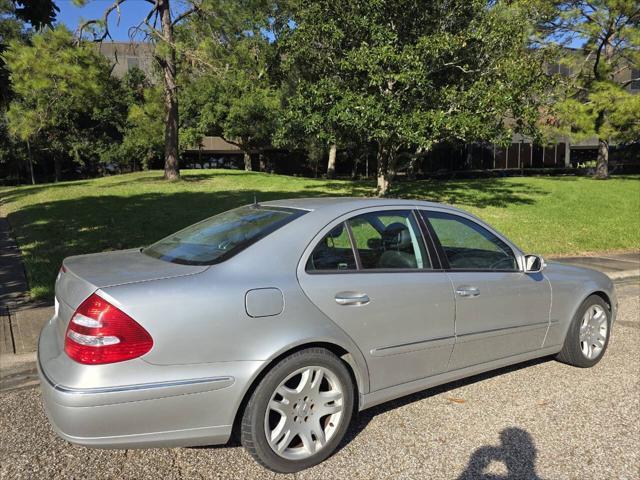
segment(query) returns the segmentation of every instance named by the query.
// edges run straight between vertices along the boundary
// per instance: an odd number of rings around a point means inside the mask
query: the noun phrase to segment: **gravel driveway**
[[[618,285],[620,312],[606,356],[595,368],[583,370],[546,360],[530,362],[418,394],[365,411],[358,418],[341,450],[321,465],[289,477],[302,479],[401,478],[466,479],[640,479],[640,287],[637,282]],[[47,424],[36,388],[0,394],[0,477],[9,479],[34,478],[132,478],[140,479],[201,478],[249,479],[278,477],[257,466],[240,446],[116,451],[92,450],[71,445],[57,438]]]

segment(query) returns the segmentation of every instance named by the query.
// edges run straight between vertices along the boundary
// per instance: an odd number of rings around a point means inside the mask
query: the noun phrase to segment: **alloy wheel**
[[[608,318],[606,313],[600,305],[591,305],[584,314],[581,322],[579,339],[580,341],[580,348],[584,356],[588,359],[592,360],[598,357],[601,353],[606,343],[608,332]]]
[[[336,374],[326,367],[316,366],[309,366],[298,369],[286,377],[275,390],[268,404],[264,421],[266,437],[269,445],[277,455],[290,460],[300,460],[312,456],[324,447],[338,430],[343,417],[343,387]]]

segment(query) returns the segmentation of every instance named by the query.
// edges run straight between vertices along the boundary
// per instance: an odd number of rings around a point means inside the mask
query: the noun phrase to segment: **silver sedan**
[[[550,356],[579,367],[591,367],[603,357],[618,307],[611,279],[596,271],[546,262],[540,256],[524,254],[509,240],[477,218],[459,209],[429,202],[376,199],[323,198],[287,200],[245,206],[209,218],[145,248],[66,258],[56,281],[56,313],[41,331],[38,352],[41,386],[47,414],[55,431],[70,442],[104,448],[225,444],[234,432],[257,462],[277,472],[294,472],[321,462],[336,449],[356,412],[386,401],[447,382],[538,357]]]

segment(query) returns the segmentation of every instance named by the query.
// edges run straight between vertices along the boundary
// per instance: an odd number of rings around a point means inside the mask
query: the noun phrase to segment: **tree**
[[[204,135],[219,135],[228,142],[238,146],[243,153],[245,170],[252,170],[251,153],[262,151],[271,144],[280,118],[281,96],[280,56],[278,50],[278,39],[284,29],[289,28],[286,10],[283,5],[265,0],[250,0],[242,2],[219,0],[202,8],[199,16],[188,23],[188,35],[183,36],[184,50],[190,52],[188,58],[193,64],[185,94],[190,119],[187,135],[197,141]]]
[[[137,27],[131,30],[132,37],[141,32],[150,40],[156,43],[155,58],[162,71],[164,106],[164,177],[168,180],[176,180],[180,177],[179,164],[179,121],[178,98],[176,44],[174,37],[175,27],[183,20],[200,9],[201,3],[194,0],[186,0],[187,7],[180,13],[173,17],[170,0],[147,0],[152,5],[147,14]],[[107,38],[111,38],[109,30],[109,17],[115,11],[119,13],[120,7],[126,0],[115,0],[111,6],[106,9],[102,19],[85,21],[79,28],[79,38],[87,31],[92,33],[95,41],[102,41]],[[78,4],[85,4],[88,0],[76,0]]]
[[[139,96],[130,105],[123,141],[121,147],[121,156],[132,169],[136,169],[136,159],[140,159],[142,166],[146,168],[153,168],[163,157],[164,142],[162,141],[163,125],[163,97],[161,88],[150,86],[143,89],[141,93],[137,88],[133,91]]]
[[[119,132],[126,110],[121,102],[118,81],[110,76],[110,67],[106,59],[86,44],[76,45],[70,32],[63,27],[45,30],[33,36],[31,45],[13,41],[2,57],[10,74],[13,96],[6,115],[10,134],[24,142],[38,142],[53,159],[55,179],[60,181],[62,160],[69,158],[89,169],[95,169],[101,156],[105,155],[115,141],[119,142]]]
[[[557,107],[550,114],[555,120],[554,125],[563,133],[573,137],[596,137],[598,141],[598,151],[595,178],[604,179],[608,177],[609,145],[612,141],[621,142],[640,139],[640,99],[625,89],[631,82],[640,80],[624,74],[632,71],[632,66],[640,65],[640,4],[635,0],[578,0],[566,1],[548,0],[541,3],[542,7],[547,10],[547,18],[540,23],[540,42],[544,46],[555,48],[571,73],[559,78],[562,87]],[[580,55],[567,55],[566,46],[578,44]]]
[[[30,23],[35,29],[40,30],[45,27],[51,27],[55,21],[59,9],[53,0],[11,0],[14,5],[16,17],[22,21]]]
[[[527,49],[527,37],[530,30],[526,9],[515,3],[474,0],[394,1],[303,0],[301,9],[294,18],[296,26],[287,36],[284,57],[296,74],[296,94],[291,103],[303,125],[302,129],[328,139],[343,131],[348,131],[362,144],[371,142],[377,145],[378,175],[378,194],[387,195],[398,155],[404,149],[430,149],[434,144],[447,140],[493,140],[507,138],[512,131],[532,129],[538,116],[538,105],[544,79],[540,73],[542,60],[537,52]]]

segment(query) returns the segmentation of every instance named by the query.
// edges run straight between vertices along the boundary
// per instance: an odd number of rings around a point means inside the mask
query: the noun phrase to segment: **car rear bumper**
[[[230,436],[236,412],[250,381],[262,362],[230,362],[172,367],[152,365],[140,359],[115,364],[92,366],[79,364],[68,358],[58,343],[54,327],[50,322],[41,333],[38,348],[38,368],[45,410],[55,432],[65,440],[82,445],[103,448],[122,448],[209,445],[226,443]]]

